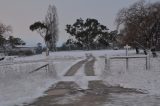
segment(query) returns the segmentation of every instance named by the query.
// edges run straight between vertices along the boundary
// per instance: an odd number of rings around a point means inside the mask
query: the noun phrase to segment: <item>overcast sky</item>
[[[27,44],[27,45],[34,46],[39,42],[43,43],[43,39],[36,32],[32,32],[29,30],[29,26],[36,21],[43,21],[49,4],[54,4],[57,8],[58,15],[59,19],[59,38],[58,45],[61,45],[67,39],[68,35],[65,31],[65,25],[68,24],[73,24],[76,20],[78,18],[84,18],[82,19],[91,18],[96,18],[102,24],[107,26],[110,30],[114,30],[116,28],[115,23],[114,23],[117,12],[122,8],[130,6],[130,5],[139,0],[0,0],[0,22],[1,22],[7,25],[11,25],[13,29],[13,33],[12,33],[14,36],[22,38]],[[160,1],[158,0],[150,0],[150,2]]]

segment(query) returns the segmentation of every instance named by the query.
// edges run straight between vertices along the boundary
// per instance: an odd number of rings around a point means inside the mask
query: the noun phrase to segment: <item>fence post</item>
[[[105,56],[105,70],[110,70],[110,60],[108,56],[106,54]]]
[[[151,65],[150,60],[151,58],[150,53],[148,59],[149,57],[149,69],[151,69]]]
[[[129,68],[129,60],[128,62],[129,58],[127,56],[126,58],[126,70],[130,69]]]
[[[55,78],[57,78],[57,73],[53,64],[53,62],[50,57],[49,55],[47,59],[48,61],[48,73]]]
[[[150,54],[146,55],[146,70],[149,70],[150,68]]]
[[[146,54],[146,70],[148,70],[148,56]]]

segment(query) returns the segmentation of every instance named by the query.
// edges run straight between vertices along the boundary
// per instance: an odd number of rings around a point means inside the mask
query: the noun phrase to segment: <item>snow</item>
[[[23,103],[29,103],[33,101],[37,98],[44,95],[44,91],[46,91],[50,86],[59,81],[74,81],[80,86],[85,89],[87,88],[88,81],[93,80],[104,80],[105,84],[112,85],[119,85],[126,88],[134,88],[142,90],[148,94],[143,96],[139,95],[139,101],[136,96],[124,95],[119,95],[111,94],[111,97],[117,98],[121,101],[121,98],[129,98],[130,101],[134,96],[136,103],[140,103],[140,99],[147,103],[148,98],[143,99],[149,95],[149,98],[152,98],[152,95],[160,96],[160,59],[159,57],[155,58],[151,58],[151,62],[150,70],[146,70],[145,63],[145,59],[129,59],[129,68],[127,71],[125,68],[125,60],[117,59],[111,60],[110,66],[110,70],[105,70],[105,56],[125,56],[125,50],[100,50],[98,51],[70,51],[50,53],[50,56],[46,58],[45,54],[26,57],[15,57],[11,60],[13,61],[7,60],[3,62],[0,62],[0,106],[6,106],[23,105]],[[84,76],[84,65],[79,69],[75,76],[71,77],[63,77],[64,73],[73,65],[82,60],[86,58],[86,54],[91,54],[96,57],[96,61],[94,65],[95,71],[96,76]],[[30,74],[28,73],[35,69],[47,63],[49,58],[53,65],[53,69],[57,74],[57,78],[53,77],[54,75],[50,73],[45,71],[45,68],[37,72]],[[132,50],[128,51],[129,56],[135,55],[135,51]],[[118,106],[122,106],[120,101],[114,101]],[[109,102],[110,103],[103,106],[114,106],[112,102]],[[145,104],[141,103],[143,105]]]
[[[99,80],[101,79],[97,76],[86,76],[84,72],[84,63],[82,66],[77,72],[74,76],[63,76],[59,77],[59,81],[73,81],[77,84],[78,84],[81,89],[88,89],[88,81],[95,80]]]
[[[97,57],[99,56],[103,56],[105,54],[109,55],[107,56],[120,55],[125,55],[125,51],[123,50],[100,50],[84,51],[80,51],[76,50],[78,51],[65,51],[50,53],[50,57],[48,57],[53,59],[57,58],[55,59],[60,58],[85,58],[85,55],[91,53],[95,56]],[[31,56],[23,57],[16,58],[16,60],[36,60],[45,59],[46,57],[44,52],[42,55]],[[130,51],[129,53],[134,53],[134,51]]]
[[[12,64],[8,65],[5,61],[6,66],[4,64],[0,66],[0,106],[6,106],[23,105],[23,103],[29,103],[33,101],[35,99],[43,95],[44,91],[45,91],[52,85],[58,81],[51,73],[47,72],[46,72],[45,68],[37,72],[30,74],[28,73],[39,67],[47,63],[45,62],[41,61],[43,62],[27,63],[19,64],[21,63],[16,64]],[[75,60],[71,59],[73,60],[64,59],[63,61],[61,60],[57,60],[53,61],[54,70],[52,71],[56,71],[55,70],[60,73],[64,70],[69,66],[75,62]],[[16,59],[18,60],[13,60],[17,62],[20,60]],[[31,59],[34,60],[33,55]],[[28,60],[29,62],[29,59]]]
[[[111,65],[111,69],[104,72],[103,76],[104,80],[105,78],[106,84],[115,85],[119,85],[126,88],[132,88],[141,89],[148,93],[152,94],[153,95],[160,95],[160,76],[160,68],[159,61],[157,58],[153,58],[149,61],[151,61],[151,66],[150,70],[146,70],[145,65],[145,59],[130,59],[129,62],[129,68],[127,71],[125,68],[125,60],[112,60]]]

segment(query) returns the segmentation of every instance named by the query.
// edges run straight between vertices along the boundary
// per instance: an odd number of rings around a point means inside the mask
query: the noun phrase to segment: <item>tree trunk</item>
[[[49,56],[49,42],[46,41],[45,44],[46,42],[46,56]]]
[[[134,48],[136,49],[136,54],[139,54],[139,48],[138,47]]]
[[[46,51],[46,56],[49,56],[49,48],[47,46]]]

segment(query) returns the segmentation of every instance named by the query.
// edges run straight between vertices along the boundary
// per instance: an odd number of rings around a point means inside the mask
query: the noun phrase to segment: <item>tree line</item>
[[[80,18],[76,20],[73,24],[67,24],[65,30],[69,35],[69,38],[64,42],[62,46],[57,49],[64,50],[74,50],[81,49],[85,50],[98,49],[105,49],[111,47],[122,47],[127,44],[137,49],[141,48],[145,50],[154,48],[155,49],[160,49],[160,2],[153,3],[149,3],[144,0],[141,0],[137,2],[126,8],[121,9],[117,14],[117,18],[115,20],[117,26],[116,30],[111,31],[104,25],[100,23],[97,19],[91,18],[84,19]],[[58,40],[58,19],[57,10],[55,6],[53,5],[49,5],[46,15],[44,20],[41,21],[37,21],[30,25],[29,27],[31,31],[37,31],[44,40],[47,49],[46,50],[46,55],[49,55],[49,50],[54,51],[56,51],[56,44]],[[10,32],[11,30],[9,26],[3,26],[0,30],[0,45],[3,46],[3,45],[6,40],[3,36],[6,32]],[[16,40],[20,41],[20,39],[17,39],[11,36],[8,40],[11,42],[13,42],[12,40]],[[15,41],[14,42],[16,44]]]
[[[16,47],[18,45],[25,45],[25,43],[21,38],[15,37],[10,35],[12,31],[12,27],[8,25],[6,25],[2,23],[0,23],[0,48],[3,49],[4,53],[7,49]]]
[[[117,27],[118,28],[114,31],[109,32],[109,30],[106,26],[101,24],[95,19],[89,18],[85,20],[81,19],[77,19],[75,23],[66,25],[66,31],[71,37],[62,45],[62,49],[66,48],[69,49],[75,49],[75,48],[91,50],[90,49],[106,48],[112,45],[117,44],[115,45],[121,47],[127,44],[133,47],[133,48],[140,49],[138,48],[144,49],[145,53],[147,49],[157,50],[159,49],[160,51],[160,2],[153,3],[149,3],[144,0],[141,0],[137,2],[126,8],[121,9],[117,14],[117,18],[115,20]]]

